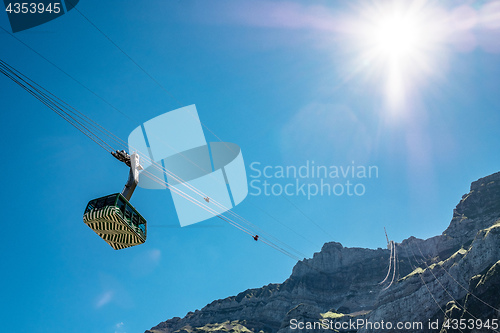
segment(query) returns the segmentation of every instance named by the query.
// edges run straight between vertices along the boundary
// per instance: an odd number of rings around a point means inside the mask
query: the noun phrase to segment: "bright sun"
[[[362,9],[358,18],[352,22],[353,30],[360,54],[356,68],[362,68],[372,73],[377,73],[377,81],[383,81],[384,93],[389,106],[394,110],[402,109],[407,104],[409,95],[416,89],[424,76],[432,75],[436,68],[435,62],[436,48],[443,30],[439,25],[440,20],[435,20],[439,12],[425,1],[411,1],[391,1],[384,4],[380,3]]]
[[[395,15],[381,20],[380,25],[373,30],[373,40],[380,53],[388,56],[401,57],[410,54],[418,49],[423,41],[420,38],[419,22],[411,19]]]

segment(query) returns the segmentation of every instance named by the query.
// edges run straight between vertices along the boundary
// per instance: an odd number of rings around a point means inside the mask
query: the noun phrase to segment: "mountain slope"
[[[422,323],[422,327],[412,327],[411,332],[428,332],[440,330],[446,316],[450,318],[500,318],[498,299],[500,275],[500,172],[472,182],[469,194],[464,195],[454,210],[452,221],[443,234],[424,240],[411,237],[396,245],[398,278],[390,288],[386,289],[378,283],[386,276],[390,253],[387,249],[344,248],[340,243],[326,243],[319,253],[315,253],[312,259],[306,259],[296,264],[290,277],[281,284],[272,284],[259,288],[247,290],[235,296],[215,301],[201,309],[189,313],[182,319],[177,317],[161,323],[145,333],[232,331],[277,332],[283,333],[295,331],[296,323],[317,323],[326,318],[331,325],[363,320],[373,323],[388,322],[395,324],[399,322]],[[381,330],[367,325],[354,327],[345,325],[346,332],[370,332]],[[438,321],[439,327],[429,328],[429,321]],[[313,327],[310,331],[325,331],[320,327]],[[386,332],[399,330],[386,328]],[[450,332],[443,328],[442,332]]]

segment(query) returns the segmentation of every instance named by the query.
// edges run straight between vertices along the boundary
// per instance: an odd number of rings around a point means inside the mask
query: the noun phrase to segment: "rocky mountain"
[[[184,333],[217,331],[226,332],[240,332],[289,333],[299,331],[323,332],[327,330],[346,332],[500,332],[500,315],[500,212],[500,172],[475,181],[471,185],[470,192],[464,195],[454,210],[450,226],[440,235],[424,240],[411,237],[393,246],[394,257],[389,249],[346,248],[339,243],[326,243],[319,253],[315,253],[312,259],[306,259],[297,263],[290,277],[281,284],[270,284],[261,288],[247,290],[235,296],[215,301],[201,309],[189,313],[183,318],[172,318],[150,329],[145,333]],[[388,275],[388,261],[392,257],[394,271]],[[388,276],[384,284],[378,284]],[[408,327],[398,327],[399,323]]]

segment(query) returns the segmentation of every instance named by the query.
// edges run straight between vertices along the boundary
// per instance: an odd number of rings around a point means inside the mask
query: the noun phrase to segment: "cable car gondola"
[[[114,249],[117,250],[133,246],[142,244],[146,241],[147,231],[147,222],[129,202],[133,192],[138,182],[138,172],[141,168],[139,162],[139,156],[135,153],[129,155],[124,151],[112,152],[116,158],[130,166],[129,178],[122,193],[117,193],[91,200],[87,205],[83,218],[84,223],[88,226],[95,232]]]
[[[118,193],[91,200],[86,207],[83,219],[85,223],[113,248],[116,250],[141,244],[146,241],[146,221],[128,201],[123,195]]]

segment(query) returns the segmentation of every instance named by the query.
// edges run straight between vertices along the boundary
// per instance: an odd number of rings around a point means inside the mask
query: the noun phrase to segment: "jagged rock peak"
[[[333,273],[342,268],[363,262],[375,257],[379,258],[383,256],[389,256],[389,250],[385,249],[375,249],[377,250],[354,247],[344,247],[341,243],[335,242],[329,242],[324,244],[320,252],[313,253],[313,258],[300,261],[294,266],[291,277],[300,277],[311,273],[316,274],[320,271],[324,273]]]
[[[471,219],[475,218],[481,215],[486,215],[495,214],[500,216],[500,172],[479,179],[471,184],[469,193],[464,195],[454,211],[454,217],[465,217]]]
[[[473,238],[478,231],[488,227],[492,224],[492,221],[496,221],[500,219],[500,171],[491,175],[479,179],[471,184],[470,192],[463,195],[453,212],[453,218],[448,228],[443,233],[444,236],[453,238],[459,243],[463,243]]]
[[[496,182],[500,182],[500,172],[498,172],[482,178],[481,178],[476,181],[472,182],[470,188],[471,191],[479,190],[482,187],[486,185],[490,185],[492,183]],[[497,187],[499,184],[497,183]]]
[[[325,243],[322,247],[321,252],[329,252],[337,250],[341,250],[344,248],[342,244],[338,242],[327,242],[329,243]]]

